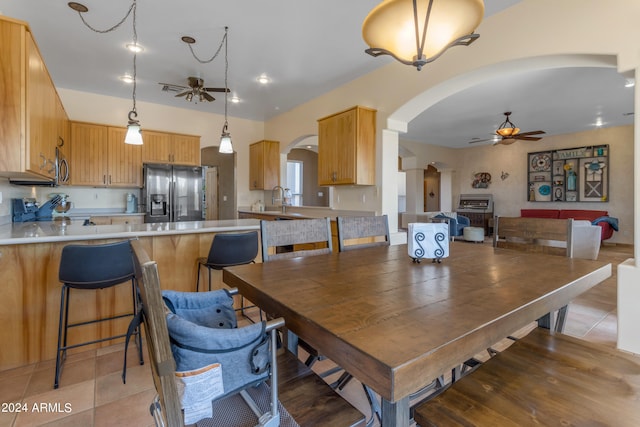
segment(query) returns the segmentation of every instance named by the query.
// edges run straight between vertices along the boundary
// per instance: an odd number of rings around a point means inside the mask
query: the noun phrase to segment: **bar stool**
[[[200,273],[202,265],[208,268],[208,290],[211,291],[211,270],[221,270],[226,267],[253,263],[258,254],[259,242],[258,232],[256,231],[242,233],[224,233],[216,234],[213,238],[209,252],[208,257],[197,258],[198,272],[196,288],[196,292],[199,292]],[[241,296],[241,306],[239,310],[243,316],[249,319],[245,314],[244,310],[256,306],[244,306],[244,296]]]
[[[69,345],[67,341],[68,329],[74,327],[96,323],[135,315],[138,311],[138,302],[132,253],[129,241],[123,241],[114,243],[95,245],[67,245],[62,249],[59,271],[59,279],[62,283],[56,366],[54,389],[58,388],[63,363],[66,358],[66,351],[70,349],[114,339],[126,337],[126,333],[105,338]],[[132,288],[132,312],[104,318],[68,324],[70,289],[85,290],[96,290],[110,287],[130,281]],[[144,363],[142,352],[142,339],[139,328],[136,332],[140,363]]]

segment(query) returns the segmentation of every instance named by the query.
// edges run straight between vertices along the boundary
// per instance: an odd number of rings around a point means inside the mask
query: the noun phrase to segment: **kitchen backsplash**
[[[43,203],[49,199],[49,194],[56,193],[63,193],[69,195],[68,200],[73,204],[69,214],[73,215],[75,209],[79,213],[93,212],[100,213],[112,213],[125,212],[126,206],[126,197],[127,193],[133,193],[139,199],[140,193],[140,189],[122,188],[95,188],[66,186],[52,187],[30,187],[11,185],[7,179],[0,178],[0,193],[2,193],[2,200],[0,204],[0,225],[10,223],[12,214],[11,199],[28,197],[35,198],[37,202]]]

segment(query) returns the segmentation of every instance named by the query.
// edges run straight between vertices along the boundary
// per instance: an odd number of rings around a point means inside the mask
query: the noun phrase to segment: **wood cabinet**
[[[71,165],[72,169],[71,178],[71,185],[109,187],[142,187],[142,159],[141,146],[125,144],[124,139],[126,132],[126,128],[121,128],[82,122],[71,122]]]
[[[33,175],[43,178],[53,178],[55,174],[55,149],[68,122],[67,116],[35,42],[26,23],[0,16],[0,115],[2,119],[0,125],[0,174],[7,176]]]
[[[250,145],[250,157],[249,180],[250,190],[270,190],[280,184],[280,160],[279,141],[263,140]]]
[[[357,106],[318,120],[318,185],[322,186],[331,185],[375,185],[376,110]]]
[[[201,162],[200,151],[200,137],[198,136],[143,130],[143,137],[144,143],[142,147],[142,159],[143,163],[166,163],[199,166]]]

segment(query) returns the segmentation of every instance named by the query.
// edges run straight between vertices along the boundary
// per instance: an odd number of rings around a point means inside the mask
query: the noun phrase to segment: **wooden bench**
[[[418,406],[414,413],[414,418],[420,427],[437,426],[521,426],[525,425],[624,426],[640,426],[640,357],[629,354],[561,334],[551,334],[547,329],[537,328],[528,335],[517,341],[508,348],[482,365],[477,370],[451,385],[436,397]]]
[[[558,255],[571,256],[571,235],[573,223],[572,219],[529,218],[517,217],[505,217],[495,216],[494,221],[494,247],[513,249],[529,252],[542,253]]]
[[[302,427],[331,426],[341,427],[360,426],[365,424],[365,416],[348,402],[333,389],[318,375],[298,359],[290,351],[280,349],[277,356],[278,370],[278,385],[279,389],[278,396],[279,400],[296,422]]]

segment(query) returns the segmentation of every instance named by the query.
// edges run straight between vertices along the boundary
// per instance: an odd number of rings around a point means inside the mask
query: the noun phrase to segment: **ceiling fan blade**
[[[201,94],[207,101],[211,102],[215,100],[216,99],[207,93],[203,91],[202,90]]]
[[[541,137],[533,137],[527,136],[517,135],[513,137],[514,139],[532,141],[537,141],[543,138]]]
[[[185,89],[189,89],[188,87],[169,83],[159,83],[162,87],[161,91],[169,91],[178,92]]]
[[[544,134],[547,132],[540,130],[535,131],[523,132],[516,135],[514,137],[526,136],[542,134]]]
[[[225,92],[229,93],[231,91],[227,88],[203,88],[202,90],[209,92],[220,92],[224,93]]]
[[[494,140],[492,139],[494,138],[481,139],[477,138],[479,139],[473,139],[468,142],[470,144],[480,143],[490,141]]]
[[[175,95],[175,97],[181,97],[186,95],[192,92],[191,90],[188,90],[184,92],[179,94]]]

